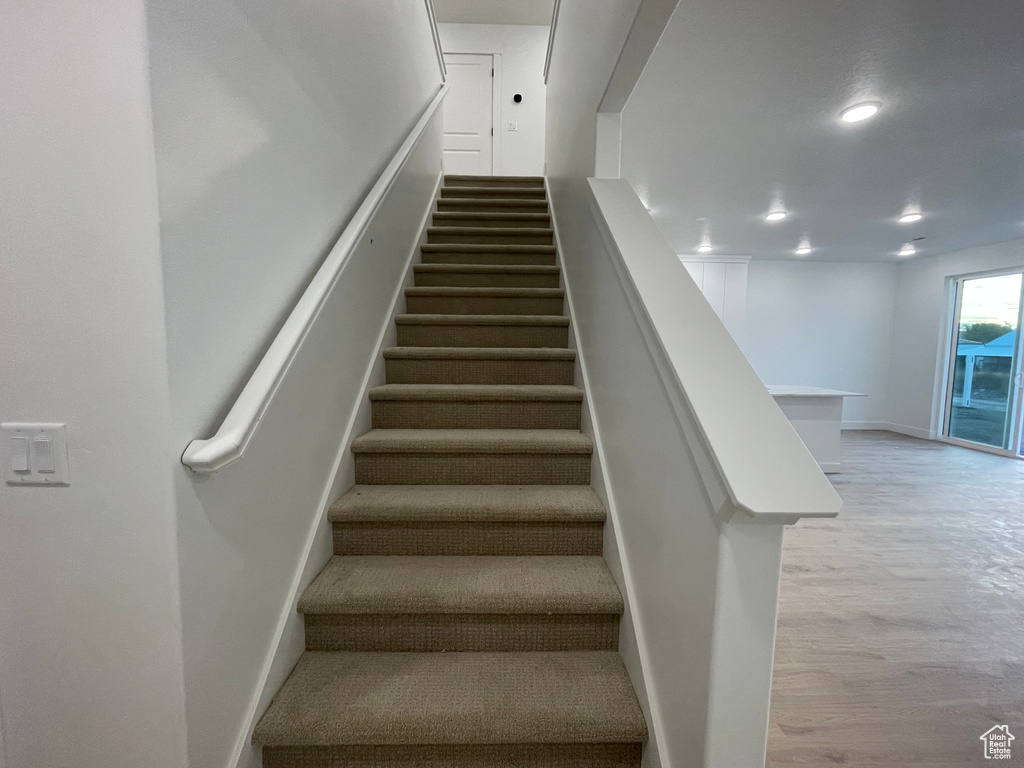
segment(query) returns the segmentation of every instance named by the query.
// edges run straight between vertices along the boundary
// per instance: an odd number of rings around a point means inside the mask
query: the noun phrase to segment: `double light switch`
[[[7,483],[13,485],[68,485],[68,467],[64,424],[6,423],[0,425],[4,445]]]

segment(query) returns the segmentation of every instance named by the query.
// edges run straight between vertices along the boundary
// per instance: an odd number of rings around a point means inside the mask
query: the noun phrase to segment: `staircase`
[[[636,768],[648,735],[645,722],[617,649],[622,598],[601,555],[605,509],[589,485],[592,443],[580,430],[582,391],[573,386],[574,367],[542,178],[447,176],[407,299],[407,314],[397,316],[397,346],[384,352],[387,383],[370,391],[373,429],[354,441],[356,484],[330,511],[335,555],[298,601],[305,620],[306,650],[254,732],[267,768]]]

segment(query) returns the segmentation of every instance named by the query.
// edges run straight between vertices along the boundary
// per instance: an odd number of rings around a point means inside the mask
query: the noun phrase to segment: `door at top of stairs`
[[[446,54],[444,56],[450,90],[445,100],[443,122],[443,161],[446,174],[488,175],[493,171],[493,139],[494,57],[490,54]]]

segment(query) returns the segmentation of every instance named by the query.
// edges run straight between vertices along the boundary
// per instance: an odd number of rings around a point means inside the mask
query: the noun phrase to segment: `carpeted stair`
[[[542,178],[447,176],[403,315],[396,316],[397,346],[384,352],[387,384],[371,389],[372,430],[354,441],[356,485],[330,509],[335,555],[298,601],[306,628],[306,651],[254,731],[253,743],[262,746],[264,768],[637,768],[647,736],[646,724],[617,650],[622,598],[601,555],[605,509],[589,485],[592,443],[579,429],[583,392],[572,385],[575,355],[568,347],[568,332]]]

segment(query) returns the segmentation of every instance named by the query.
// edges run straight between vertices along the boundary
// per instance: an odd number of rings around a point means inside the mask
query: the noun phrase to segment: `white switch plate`
[[[508,124],[508,131],[512,132],[516,132],[518,129],[517,121],[509,121]]]
[[[0,423],[0,434],[2,438],[3,464],[6,482],[11,485],[67,486],[69,481],[65,425],[56,423]]]

